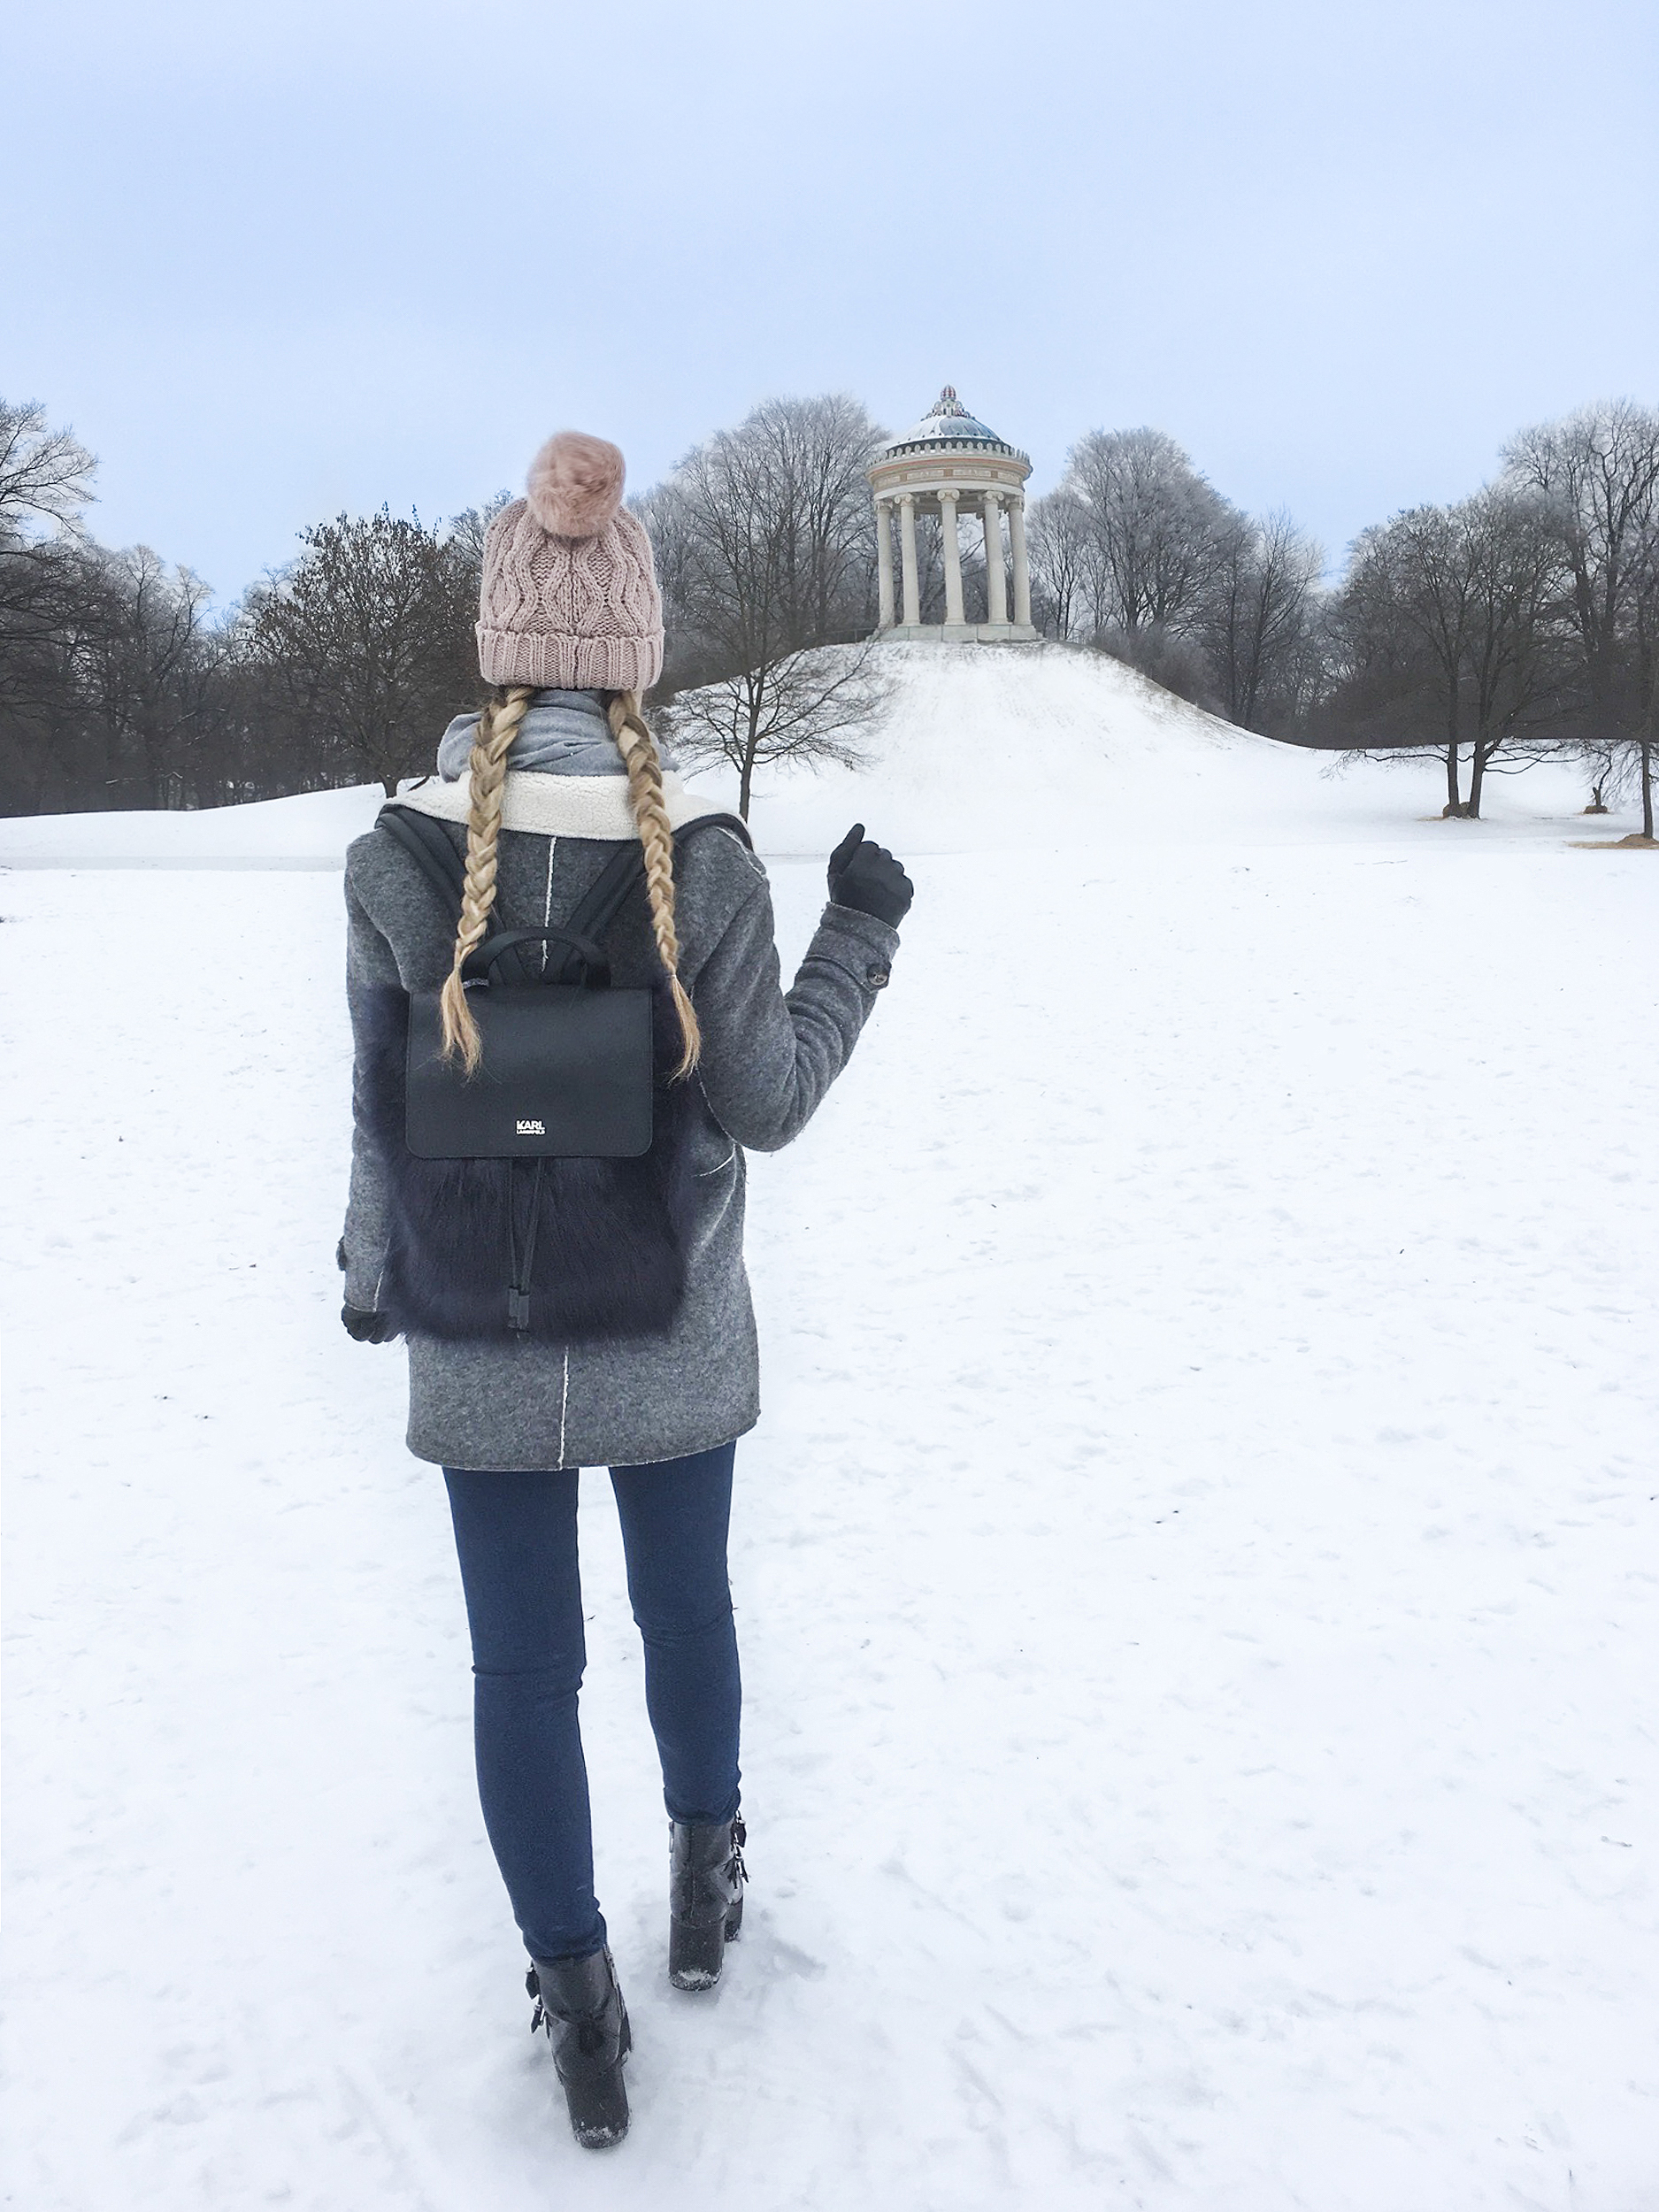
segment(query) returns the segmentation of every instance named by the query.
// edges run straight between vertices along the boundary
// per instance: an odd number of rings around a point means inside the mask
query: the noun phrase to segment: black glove
[[[389,1340],[395,1333],[389,1316],[381,1312],[365,1311],[347,1302],[342,1308],[342,1321],[348,1333],[355,1341],[379,1344]]]
[[[858,910],[896,928],[912,904],[914,887],[903,869],[887,849],[865,839],[863,824],[855,824],[829,858],[827,873],[830,899],[833,903]]]

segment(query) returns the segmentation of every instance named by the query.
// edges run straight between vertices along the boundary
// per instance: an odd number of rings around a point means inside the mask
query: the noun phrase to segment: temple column
[[[1014,588],[1014,619],[1017,625],[1031,627],[1031,598],[1025,524],[1025,501],[1022,495],[1011,502],[1010,518]]]
[[[946,624],[962,626],[965,622],[964,606],[957,522],[957,492],[954,489],[939,492],[941,518],[946,592]]]
[[[984,545],[987,587],[987,619],[994,625],[1004,625],[1007,621],[1006,577],[1001,522],[1000,494],[987,490],[984,495]]]
[[[906,491],[900,497],[902,620],[906,626],[918,626],[920,622],[918,569],[916,534],[914,495]]]
[[[895,603],[890,508],[886,501],[878,497],[874,503],[877,534],[879,627],[885,630],[893,627],[895,623]]]

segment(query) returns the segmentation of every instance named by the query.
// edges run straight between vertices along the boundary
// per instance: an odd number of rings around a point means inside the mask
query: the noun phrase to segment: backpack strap
[[[754,849],[753,841],[746,823],[737,815],[721,812],[700,817],[686,824],[672,833],[677,846],[695,835],[710,829],[718,828],[723,830],[751,853]]]
[[[457,915],[465,895],[465,867],[458,852],[437,819],[419,812],[388,803],[379,812],[374,827],[386,833],[410,855],[441,897],[447,918]]]
[[[447,922],[453,927],[465,899],[465,870],[464,862],[441,821],[417,810],[388,803],[381,808],[374,826],[390,835],[413,859],[441,899]],[[502,956],[517,972],[517,979],[525,983],[536,979],[517,946],[505,949]],[[491,923],[498,933],[509,926],[498,910],[492,913]]]
[[[635,883],[644,879],[643,849],[636,840],[622,845],[608,861],[567,919],[565,926],[572,932],[595,939],[601,937],[620,910]]]
[[[637,840],[630,840],[606,864],[564,925],[569,931],[596,940],[602,939],[637,884],[644,884],[645,872],[643,849]],[[735,829],[746,845],[749,842],[745,826],[734,818],[710,815],[687,825],[673,833],[673,845],[678,851],[695,834],[712,826]],[[566,979],[562,967],[560,979]]]
[[[643,881],[645,871],[642,845],[632,839],[608,862],[567,920],[566,927],[595,939],[602,936],[618,913],[636,882]],[[672,834],[676,851],[695,835],[710,827],[723,827],[738,831],[746,845],[750,844],[745,826],[734,818],[710,816],[698,818]]]

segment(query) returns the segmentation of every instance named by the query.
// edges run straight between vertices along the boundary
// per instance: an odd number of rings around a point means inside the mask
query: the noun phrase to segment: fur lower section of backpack
[[[513,1241],[522,1254],[528,1238],[535,1171],[525,1161],[425,1159],[410,1152],[404,1135],[408,997],[388,986],[373,992],[366,1010],[357,1107],[359,1121],[384,1166],[390,1209],[389,1237],[380,1302],[398,1333],[447,1340],[508,1341],[518,1336],[569,1343],[665,1332],[683,1301],[695,1202],[691,1144],[698,1107],[694,1083],[657,1083],[652,1146],[645,1155],[629,1159],[547,1159],[541,1168],[527,1327],[509,1327]],[[678,1031],[665,992],[655,994],[657,1067],[673,1064]]]

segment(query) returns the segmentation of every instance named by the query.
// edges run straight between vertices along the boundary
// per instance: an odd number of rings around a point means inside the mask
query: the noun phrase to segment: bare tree
[[[814,400],[770,400],[737,426],[692,449],[669,479],[635,503],[654,543],[669,635],[664,723],[687,750],[715,750],[738,768],[745,813],[756,770],[774,758],[841,760],[851,757],[854,732],[879,711],[880,688],[864,655],[826,655],[815,649],[865,637],[872,625],[873,520],[865,469],[883,434],[856,402],[833,395]]]
[[[1312,617],[1324,563],[1323,549],[1281,510],[1259,521],[1240,516],[1223,537],[1216,579],[1202,625],[1225,714],[1234,723],[1253,729],[1268,729],[1278,712],[1292,718],[1302,705]]]
[[[0,398],[0,544],[16,543],[41,532],[73,528],[85,504],[95,496],[90,488],[95,459],[67,428],[51,429],[39,403],[9,403]]]
[[[70,554],[77,541],[81,509],[92,495],[93,458],[67,429],[52,429],[39,403],[0,401],[0,710],[15,744],[27,743],[25,725],[35,731],[40,713],[62,688],[51,644],[72,593]]]
[[[1425,741],[1445,766],[1448,816],[1479,818],[1485,779],[1504,753],[1521,766],[1558,725],[1561,691],[1560,550],[1555,520],[1539,498],[1500,485],[1451,507],[1415,509],[1361,534],[1342,594],[1342,616],[1350,653],[1344,709],[1352,720],[1395,755]],[[1469,795],[1461,790],[1463,745],[1471,755]]]
[[[1047,634],[1064,641],[1092,634],[1098,626],[1094,613],[1098,597],[1094,537],[1090,511],[1076,493],[1064,486],[1030,503],[1027,518],[1028,554],[1033,603],[1033,621]]]
[[[1659,515],[1650,515],[1644,534],[1640,572],[1640,582],[1633,598],[1632,654],[1640,677],[1645,677],[1647,695],[1641,718],[1626,753],[1633,751],[1642,812],[1642,837],[1652,842],[1655,833],[1653,773],[1655,751],[1659,751]]]
[[[100,731],[108,766],[105,790],[153,807],[181,807],[188,797],[190,757],[201,739],[219,642],[208,631],[208,587],[187,569],[172,570],[148,547],[116,553],[88,547],[81,555],[82,604],[94,617],[85,626],[77,654],[81,692]]]
[[[1571,586],[1567,600],[1576,663],[1576,718],[1584,751],[1600,774],[1594,790],[1640,796],[1645,837],[1652,837],[1652,767],[1659,681],[1659,412],[1620,400],[1596,405],[1520,434],[1504,450],[1508,476],[1541,498],[1555,523]]]
[[[739,812],[747,821],[757,770],[786,762],[861,767],[867,757],[863,741],[873,732],[891,688],[879,669],[870,642],[811,650],[790,657],[759,672],[743,672],[678,695],[662,718],[665,733],[687,760],[718,759],[735,769],[740,779]]]
[[[382,511],[365,518],[341,517],[303,533],[304,551],[290,570],[251,595],[245,614],[248,649],[265,670],[283,712],[310,739],[316,767],[329,780],[347,774],[380,780],[393,797],[400,778],[427,765],[437,731],[478,689],[472,636],[478,591],[469,541]]]
[[[1225,710],[1228,687],[1215,664],[1217,601],[1225,598],[1229,574],[1239,582],[1252,526],[1198,472],[1183,449],[1163,432],[1144,429],[1091,433],[1071,448],[1060,487],[1033,505],[1030,522],[1034,615],[1048,634],[1084,641],[1122,660],[1183,697]]]
[[[1606,802],[1609,792],[1617,788],[1619,763],[1617,748],[1587,740],[1579,750],[1590,781],[1591,797],[1583,810],[1586,815],[1607,815],[1610,810]]]
[[[1652,648],[1653,537],[1659,520],[1659,413],[1621,400],[1585,409],[1560,421],[1521,432],[1505,449],[1506,474],[1512,483],[1539,494],[1556,520],[1571,581],[1571,609],[1580,650],[1587,712],[1594,722],[1626,734],[1634,731],[1646,711],[1651,678],[1642,647]]]
[[[4,803],[183,803],[188,787],[181,757],[200,734],[218,641],[209,634],[206,588],[185,569],[173,571],[146,548],[112,553],[87,540],[81,529],[81,509],[91,496],[92,457],[67,429],[53,429],[40,405],[0,403],[0,726],[4,736],[0,788]]]
[[[1458,562],[1448,516],[1439,508],[1422,508],[1368,529],[1358,540],[1344,596],[1359,662],[1381,692],[1369,703],[1379,706],[1391,733],[1414,740],[1432,735],[1438,724],[1447,780],[1447,816],[1463,813],[1461,777],[1464,697],[1463,659],[1469,617],[1468,580]]]
[[[1502,485],[1480,492],[1455,510],[1471,542],[1473,584],[1466,653],[1472,724],[1468,816],[1479,818],[1486,773],[1526,764],[1558,732],[1563,695],[1563,632],[1559,618],[1563,577],[1558,537],[1540,502]]]
[[[1593,776],[1593,803],[1585,812],[1607,814],[1606,795],[1619,801],[1634,798],[1641,811],[1642,827],[1637,834],[1644,844],[1655,841],[1654,767],[1659,750],[1659,672],[1656,669],[1641,722],[1632,734],[1586,741],[1582,749]]]
[[[449,519],[446,532],[449,546],[464,568],[476,581],[481,580],[485,539],[494,519],[512,501],[514,495],[503,488],[485,503],[462,511]]]
[[[778,557],[780,604],[784,626],[803,648],[866,634],[873,622],[874,516],[865,470],[884,434],[859,403],[844,394],[803,401],[772,400],[755,410],[741,434],[759,463],[778,525],[772,540]]]
[[[1183,636],[1197,623],[1215,581],[1237,519],[1235,511],[1195,469],[1181,448],[1162,431],[1091,432],[1071,449],[1061,488],[1085,511],[1083,575],[1091,603],[1087,611],[1094,633],[1119,634],[1131,649],[1144,631]]]

